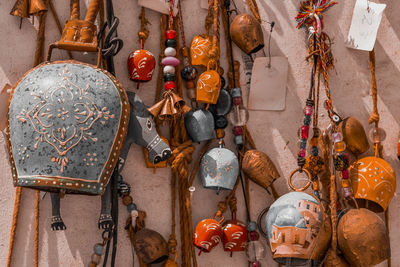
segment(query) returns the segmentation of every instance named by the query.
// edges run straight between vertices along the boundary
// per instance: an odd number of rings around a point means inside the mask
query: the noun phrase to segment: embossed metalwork
[[[121,147],[127,131],[130,107],[125,91],[116,79],[106,71],[99,69],[94,66],[74,61],[60,61],[49,63],[45,63],[27,72],[15,86],[10,100],[7,133],[7,142],[14,181],[14,185],[36,188],[41,190],[54,191],[64,189],[68,192],[91,194],[100,194],[104,191],[109,179],[116,164]]]

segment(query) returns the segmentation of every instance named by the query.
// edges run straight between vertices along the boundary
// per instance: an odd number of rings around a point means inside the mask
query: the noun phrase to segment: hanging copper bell
[[[382,262],[390,257],[390,243],[388,233],[383,220],[375,213],[369,210],[361,208],[362,209],[353,209],[346,213],[340,220],[338,226],[338,244],[346,259],[350,264],[350,266],[359,267],[374,266]]]
[[[362,125],[356,118],[352,117],[348,117],[341,122],[340,126],[342,129],[343,137],[347,148],[355,155],[359,155],[367,151],[370,146],[364,129]]]
[[[146,264],[153,264],[160,263],[168,259],[169,255],[168,250],[168,245],[164,238],[157,232],[149,229],[144,228],[135,234],[134,246],[136,253],[141,260]]]
[[[29,14],[32,15],[39,15],[39,13],[43,11],[47,11],[47,8],[43,0],[30,0],[29,10]]]
[[[260,151],[256,150],[248,150],[245,154],[243,158],[242,164],[242,168],[244,172],[251,180],[265,189],[271,186],[271,185],[276,179],[280,177],[280,176],[274,164],[268,156],[264,153]]]
[[[16,16],[23,18],[28,18],[29,16],[29,0],[17,0],[12,9],[10,12],[11,15]]]
[[[248,54],[256,53],[264,47],[264,38],[262,28],[260,23],[252,16],[248,14],[241,14],[236,16],[232,22],[230,29],[230,32],[232,40],[242,51]]]

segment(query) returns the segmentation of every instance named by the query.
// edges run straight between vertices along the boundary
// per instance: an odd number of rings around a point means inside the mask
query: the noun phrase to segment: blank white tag
[[[208,4],[208,0],[200,0],[200,4],[201,8],[206,9],[208,9],[209,5]]]
[[[351,24],[349,34],[346,42],[346,46],[356,49],[361,50],[371,51],[374,47],[379,27],[386,4],[378,4],[371,2],[367,0],[357,0],[353,13],[352,23]]]
[[[167,0],[138,0],[138,3],[139,5],[153,10],[164,14],[169,14],[169,1]],[[174,16],[177,14],[178,10],[177,5],[178,1],[174,1]]]
[[[6,125],[7,115],[8,106],[8,102],[12,87],[8,84],[6,84],[3,88],[0,93],[0,129],[1,131],[5,129]]]
[[[278,111],[284,110],[285,108],[286,91],[288,71],[288,57],[271,57],[271,66],[269,69],[268,65],[269,59],[266,57],[260,57],[255,59],[252,71],[250,91],[248,103],[248,109],[253,110]]]

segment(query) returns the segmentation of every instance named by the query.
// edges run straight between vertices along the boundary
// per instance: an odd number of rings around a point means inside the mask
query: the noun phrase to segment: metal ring
[[[297,192],[301,192],[307,189],[311,184],[311,175],[308,170],[299,168],[298,168],[293,171],[292,172],[289,177],[288,182],[291,189]],[[300,188],[296,188],[292,183],[292,179],[295,173],[297,173],[298,172],[303,172],[307,175],[308,181],[306,185],[304,187]]]

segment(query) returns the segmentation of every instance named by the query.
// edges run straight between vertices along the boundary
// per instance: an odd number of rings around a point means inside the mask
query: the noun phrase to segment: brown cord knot
[[[234,195],[230,198],[229,202],[229,206],[232,213],[237,211],[237,199],[235,195]]]
[[[138,34],[139,39],[144,41],[148,38],[149,34],[149,31],[145,29],[144,31],[139,31]]]
[[[189,140],[177,146],[173,151],[172,155],[170,159],[171,168],[173,172],[178,173],[180,177],[187,177],[188,175],[188,165],[192,160],[192,153],[193,153],[195,149],[192,145],[192,142],[193,141]]]
[[[380,118],[379,114],[376,112],[372,112],[368,121],[370,125],[371,124],[374,123],[378,123]]]
[[[227,208],[227,206],[225,202],[221,201],[218,204],[218,210],[217,215],[219,218],[222,214],[226,212]]]

